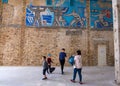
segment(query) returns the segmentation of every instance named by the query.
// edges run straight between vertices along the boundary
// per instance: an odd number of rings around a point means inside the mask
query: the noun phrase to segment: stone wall
[[[48,52],[52,54],[52,58],[54,62],[53,65],[59,65],[58,55],[62,48],[64,47],[66,50],[68,60],[69,56],[75,54],[75,51],[79,49],[82,51],[83,63],[85,65],[90,66],[94,66],[98,64],[97,48],[98,44],[105,44],[107,47],[107,65],[114,65],[113,38],[113,31],[104,31],[90,30],[89,25],[88,25],[87,29],[79,29],[59,28],[30,28],[25,26],[25,10],[26,6],[30,3],[30,0],[9,0],[8,4],[0,4],[0,6],[3,11],[0,11],[0,16],[2,12],[2,21],[0,24],[0,65],[20,65],[29,66],[27,65],[37,66],[42,64],[42,56],[45,55],[47,56]],[[45,4],[45,0],[33,0],[33,5],[40,6],[42,5],[43,7]],[[66,60],[66,65],[69,65],[67,61]],[[87,10],[89,11],[89,9],[87,6]],[[87,17],[89,23],[89,16],[88,18]],[[86,2],[89,3],[89,0]]]

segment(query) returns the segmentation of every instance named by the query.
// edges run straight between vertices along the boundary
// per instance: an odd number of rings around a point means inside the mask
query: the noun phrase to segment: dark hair
[[[63,48],[61,49],[65,51],[65,48]]]
[[[46,59],[46,56],[43,56],[44,59]]]
[[[77,54],[80,55],[81,55],[81,51],[79,50],[77,50]]]

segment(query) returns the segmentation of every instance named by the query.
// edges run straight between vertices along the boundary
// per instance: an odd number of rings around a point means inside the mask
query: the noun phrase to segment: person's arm
[[[67,57],[67,54],[65,52],[65,57]]]
[[[53,63],[53,61],[50,57],[51,63]]]
[[[74,56],[74,65],[76,69],[76,56]]]

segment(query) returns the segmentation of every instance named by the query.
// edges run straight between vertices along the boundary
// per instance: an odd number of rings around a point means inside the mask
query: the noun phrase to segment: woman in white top
[[[79,50],[77,50],[77,54],[74,58],[74,68],[73,79],[71,81],[75,83],[76,75],[78,71],[79,79],[80,81],[79,82],[80,84],[84,84],[82,82],[82,73],[81,75],[82,68],[82,64],[81,51]]]

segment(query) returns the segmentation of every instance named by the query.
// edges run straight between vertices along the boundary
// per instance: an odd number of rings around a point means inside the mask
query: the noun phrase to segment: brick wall
[[[2,7],[3,11],[0,11],[0,16],[2,12],[2,20],[0,28],[0,65],[33,65],[37,66],[42,64],[42,56],[45,55],[47,56],[48,52],[52,54],[52,58],[54,62],[53,65],[59,65],[58,55],[62,47],[63,49],[63,46],[66,50],[67,55],[68,57],[67,58],[71,55],[75,54],[75,52],[77,49],[81,49],[82,50],[83,64],[89,66],[93,66],[98,64],[97,49],[98,44],[105,44],[107,47],[107,65],[114,65],[114,56],[113,48],[114,50],[113,43],[113,31],[102,31],[90,30],[89,26],[88,25],[87,29],[80,30],[82,29],[78,29],[58,28],[30,28],[25,26],[25,14],[26,16],[25,10],[26,6],[31,2],[28,0],[9,0],[8,4],[6,4],[0,5]],[[33,5],[40,6],[42,5],[43,7],[45,4],[45,0],[33,0]],[[87,22],[89,22],[89,17],[87,17]],[[69,65],[67,61],[66,60],[66,65]],[[88,4],[87,9],[89,12]],[[89,0],[86,2],[89,3]]]

